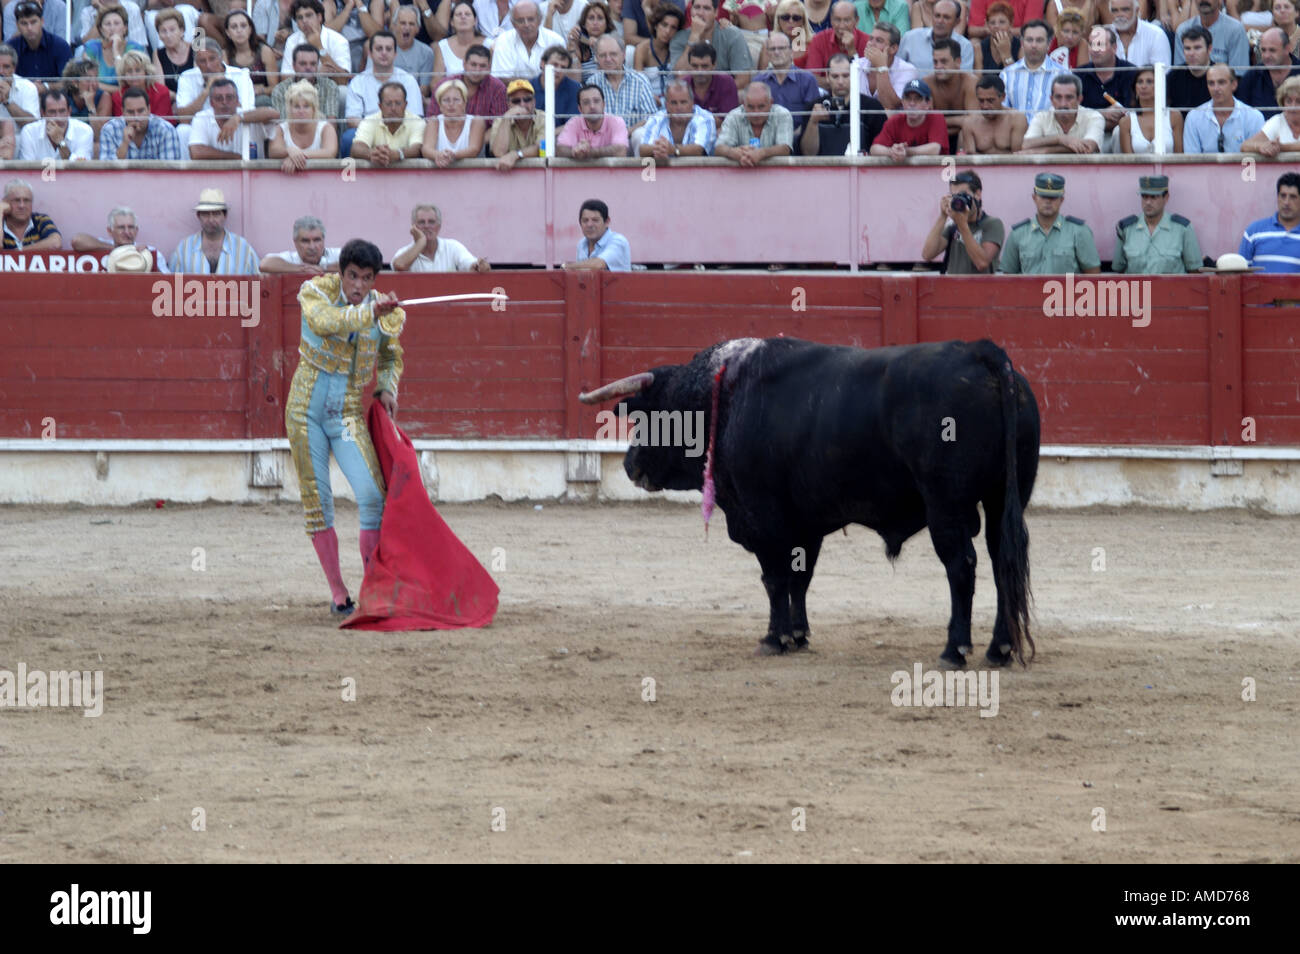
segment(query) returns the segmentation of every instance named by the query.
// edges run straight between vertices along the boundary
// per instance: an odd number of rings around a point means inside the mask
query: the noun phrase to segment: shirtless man
[[[969,154],[1007,154],[1019,151],[1029,124],[1021,111],[1003,107],[1002,102],[1005,95],[1005,87],[999,76],[987,74],[977,83],[975,93],[979,112],[967,116],[959,137],[959,151]]]
[[[960,47],[953,39],[936,41],[933,49],[934,73],[923,78],[932,91],[934,109],[944,114],[950,140],[949,153],[956,154],[958,138],[967,117],[977,109],[976,78],[973,73],[962,71],[960,67]]]

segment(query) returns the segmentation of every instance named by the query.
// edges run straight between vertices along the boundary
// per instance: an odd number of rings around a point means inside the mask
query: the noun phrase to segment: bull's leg
[[[986,662],[992,666],[1006,666],[1012,662],[1011,642],[1004,614],[1005,601],[1003,592],[1000,585],[997,589],[997,610],[992,639],[986,654]],[[984,501],[986,545],[992,564],[996,567],[1001,539],[1000,534],[1002,515],[999,502],[991,504],[988,500]]]
[[[784,653],[794,646],[790,614],[790,598],[792,577],[790,547],[780,547],[761,550],[757,554],[762,570],[762,580],[768,594],[770,605],[769,627],[767,634],[760,642],[758,650],[759,655],[770,655]]]
[[[822,545],[822,538],[815,538],[796,548],[791,557],[792,577],[790,598],[792,633],[795,650],[802,650],[808,648],[810,631],[806,608],[806,595],[812,579],[816,562]]]
[[[935,550],[946,570],[950,588],[951,602],[951,613],[946,647],[940,658],[941,665],[947,668],[964,668],[966,655],[971,651],[970,630],[975,578],[976,556],[967,525],[949,516],[941,523],[931,522],[930,531]]]

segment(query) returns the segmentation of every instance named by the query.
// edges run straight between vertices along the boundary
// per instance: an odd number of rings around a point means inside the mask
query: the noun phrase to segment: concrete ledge
[[[0,441],[0,504],[80,504],[98,506],[127,506],[153,500],[247,503],[300,500],[297,479],[284,439],[265,441]],[[1044,445],[1033,503],[1052,508],[1135,505],[1197,510],[1244,508],[1280,515],[1300,514],[1300,447],[1075,447]],[[436,502],[466,502],[495,496],[510,501],[572,498],[634,501],[652,498],[699,502],[699,493],[679,492],[651,495],[633,486],[622,472],[623,447],[606,441],[487,441],[417,440],[425,486]],[[330,476],[337,497],[352,500],[351,489],[333,463]],[[253,486],[254,481],[265,483],[267,474],[279,474],[279,486]],[[575,470],[571,454],[592,455]]]

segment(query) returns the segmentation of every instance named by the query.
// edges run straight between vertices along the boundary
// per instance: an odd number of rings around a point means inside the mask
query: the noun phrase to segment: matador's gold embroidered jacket
[[[375,394],[386,389],[396,397],[403,368],[402,349],[397,339],[404,327],[405,312],[399,307],[374,321],[373,303],[377,296],[373,290],[360,305],[350,305],[342,295],[341,276],[328,273],[303,283],[298,295],[302,313],[300,352],[301,362],[323,372],[349,375],[349,390],[358,398],[379,363]]]

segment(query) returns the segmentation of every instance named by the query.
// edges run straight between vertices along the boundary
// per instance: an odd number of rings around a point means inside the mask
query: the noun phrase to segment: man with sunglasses
[[[1263,115],[1256,109],[1236,99],[1237,80],[1234,70],[1226,64],[1215,64],[1208,69],[1206,79],[1211,100],[1189,111],[1186,118],[1184,134],[1184,153],[1241,153],[1243,142],[1259,132],[1265,121]]]
[[[545,114],[536,109],[534,88],[528,80],[514,79],[507,85],[507,95],[509,106],[499,121],[494,124],[489,141],[490,153],[498,159],[496,167],[501,171],[510,171],[521,159],[538,157],[540,153],[540,143],[545,130]]]
[[[72,57],[72,50],[64,40],[43,25],[41,5],[33,0],[21,0],[15,6],[15,17],[17,24],[18,34],[9,38],[7,44],[15,49],[18,58],[16,69],[17,73],[34,81],[39,92],[43,93],[47,87],[42,78],[60,77],[67,63]]]

